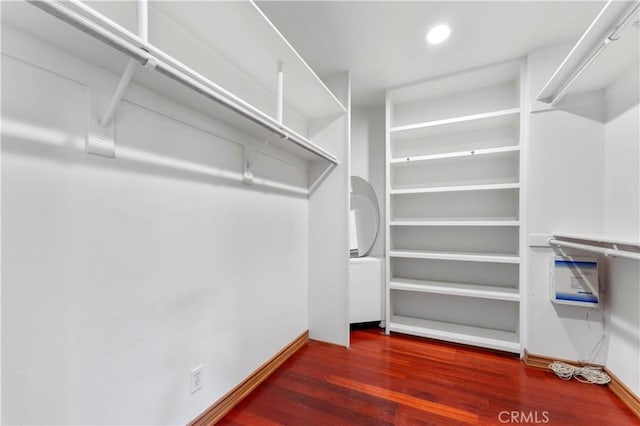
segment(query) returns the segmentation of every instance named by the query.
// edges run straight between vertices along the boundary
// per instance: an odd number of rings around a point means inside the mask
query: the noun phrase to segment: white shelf
[[[537,97],[538,101],[549,103],[563,91],[563,86],[567,87],[565,94],[583,93],[603,89],[637,61],[639,56],[637,30],[628,25],[617,40],[603,44],[604,40],[608,37],[624,17],[635,6],[634,2],[613,1],[605,4],[600,12],[551,77]],[[601,52],[597,57],[590,56],[597,50]],[[577,77],[579,70],[584,65],[584,71]]]
[[[346,109],[253,1],[212,2],[195,1],[186,3],[182,1],[161,1],[152,3],[158,9],[195,35],[204,43],[240,69],[254,81],[275,94],[276,71],[279,62],[283,63],[285,83],[285,103],[305,117],[314,118],[324,118],[344,113]]]
[[[518,302],[520,297],[518,290],[513,288],[450,282],[441,282],[435,281],[392,278],[389,284],[389,288],[393,290],[397,290],[459,296]]]
[[[415,250],[410,250],[394,249],[389,251],[389,256],[393,258],[405,258],[424,259],[441,260],[464,261],[480,262],[517,264],[521,261],[519,255],[505,254],[477,253],[461,252],[445,252],[437,251]]]
[[[479,346],[487,348],[512,352],[519,353],[521,349],[517,334],[513,332],[483,328],[457,324],[393,315],[390,321],[389,330],[393,332],[397,332],[458,343]]]
[[[405,194],[431,193],[442,192],[474,191],[491,190],[517,189],[521,188],[519,183],[505,183],[503,184],[494,184],[472,185],[449,186],[443,187],[428,187],[400,189],[392,189],[388,192],[392,195]]]
[[[443,227],[451,226],[452,227],[515,227],[520,226],[520,220],[488,220],[480,219],[476,220],[466,219],[453,220],[451,219],[441,220],[429,219],[431,220],[411,219],[405,220],[393,220],[389,222],[390,226],[420,226]]]
[[[391,159],[389,164],[396,165],[409,165],[421,162],[455,158],[476,156],[497,155],[508,153],[520,152],[520,146],[505,146],[503,147],[489,148],[483,149],[469,150],[429,155],[413,156]]]
[[[389,89],[387,99],[386,147],[387,151],[387,237],[391,243],[387,253],[387,331],[395,332],[520,353],[519,325],[522,321],[520,309],[522,269],[520,263],[522,225],[519,219],[521,192],[521,129],[523,98],[521,94],[523,61],[507,62]]]
[[[474,123],[475,125],[470,128],[463,127],[458,130],[465,131],[471,130],[475,128],[502,127],[514,122],[514,120],[520,112],[520,108],[510,108],[507,109],[483,113],[450,118],[393,127],[389,129],[391,135],[436,127],[451,126],[455,126],[466,123]],[[489,119],[497,119],[502,119],[490,121]]]
[[[272,116],[245,102],[216,83],[203,76],[188,75],[198,88],[204,88],[229,103],[240,106],[258,119],[253,121],[200,91],[190,90],[159,72],[144,70],[140,65],[135,73],[132,81],[157,93],[263,140],[275,133],[287,136],[273,141],[271,145],[308,161],[317,161],[320,157],[337,164],[337,158],[304,136],[278,121]],[[34,37],[108,70],[120,74],[130,58],[114,48],[25,2],[10,2],[3,5],[2,22]],[[226,16],[229,23],[235,22],[238,31],[247,28],[246,19],[257,24],[255,37],[268,40],[272,43],[281,43],[279,47],[271,46],[274,64],[268,72],[272,79],[276,80],[277,58],[286,51],[291,50],[284,58],[290,63],[287,81],[292,80],[308,86],[304,102],[290,97],[294,92],[305,92],[292,83],[285,92],[285,104],[315,104],[317,100],[319,106],[316,111],[310,109],[304,112],[312,115],[305,117],[311,119],[344,113],[344,108],[303,62],[274,28],[268,21],[258,24],[259,19],[265,19],[252,3],[205,2],[200,5],[215,8],[228,6],[233,13],[221,9],[222,16]],[[79,12],[71,4],[57,3],[66,9],[73,7],[76,13],[141,50],[145,50],[172,68],[176,62],[185,68],[189,67],[152,45],[144,42],[115,23],[110,27],[100,18]],[[261,80],[255,73],[259,70],[250,63],[233,65],[236,72],[246,72],[245,80],[254,78]],[[251,63],[252,58],[264,57],[265,52],[258,53],[250,50],[241,52]],[[183,75],[185,69],[178,69]],[[296,77],[297,72],[305,74]],[[232,36],[226,33],[226,39]],[[260,49],[267,48],[260,44]]]

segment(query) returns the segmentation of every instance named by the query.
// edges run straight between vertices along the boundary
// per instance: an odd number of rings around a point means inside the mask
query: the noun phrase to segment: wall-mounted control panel
[[[551,269],[551,290],[550,294],[552,303],[563,304],[594,307],[599,305],[599,289],[598,266],[598,259],[594,258],[562,257],[554,257]]]

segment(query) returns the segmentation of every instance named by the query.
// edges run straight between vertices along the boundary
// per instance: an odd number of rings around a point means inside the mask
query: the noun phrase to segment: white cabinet
[[[398,332],[515,352],[521,351],[520,336],[521,251],[522,149],[521,79],[523,64],[519,60],[392,89],[387,92],[387,242],[387,332]]]
[[[383,303],[384,285],[382,268],[383,266],[383,259],[374,257],[364,257],[360,258],[351,258],[349,268],[349,323],[358,323],[380,321],[383,319],[384,312]]]

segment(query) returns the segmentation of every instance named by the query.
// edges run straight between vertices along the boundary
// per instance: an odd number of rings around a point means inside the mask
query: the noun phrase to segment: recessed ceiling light
[[[441,24],[434,27],[426,34],[425,40],[430,44],[438,44],[444,41],[449,38],[451,31],[448,25]]]

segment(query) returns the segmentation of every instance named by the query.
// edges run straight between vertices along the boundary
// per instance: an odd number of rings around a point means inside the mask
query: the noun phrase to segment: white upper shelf
[[[628,25],[620,32],[616,32],[616,27],[625,21],[625,17],[637,16],[638,1],[609,1],[604,6],[602,10],[553,74],[536,99],[547,104],[559,102],[562,97],[566,95],[587,92],[606,88],[618,77],[638,61],[640,44],[638,30],[632,25]]]
[[[346,111],[344,107],[303,59],[253,1],[158,1],[151,4],[172,19],[230,62],[239,68],[252,79],[275,94],[276,90],[276,72],[279,61],[283,64],[285,84],[284,91],[285,103],[307,118],[324,118],[338,115]]]
[[[131,9],[128,2],[96,3],[110,10],[110,19],[93,9],[91,3],[69,2],[50,2],[132,46],[134,50],[157,59],[156,73],[137,66],[133,81],[160,94],[264,140],[273,132],[283,137],[273,144],[307,161],[317,161],[320,157],[337,164],[336,157],[312,142],[303,134],[307,127],[301,120],[296,120],[293,128],[286,122],[280,124],[276,119],[276,95],[269,97],[268,103],[274,107],[272,111],[262,108],[228,90],[224,81],[216,81],[214,73],[202,73],[191,68],[191,64],[182,62],[156,46],[139,38],[125,27],[112,20],[130,15]],[[205,2],[199,5],[194,2],[177,2],[185,7],[212,7],[207,13],[236,24],[235,31],[251,31],[252,37],[266,41],[258,43],[250,50],[241,52],[245,59],[244,63],[228,65],[214,49],[209,49],[211,61],[219,65],[220,74],[227,77],[237,75],[237,81],[254,83],[250,90],[261,92],[262,101],[266,89],[259,87],[270,75],[276,88],[278,62],[283,62],[286,73],[284,106],[308,105],[300,112],[306,114],[303,119],[319,119],[338,116],[346,110],[252,2]],[[25,2],[3,2],[2,7],[2,22],[74,55],[118,74],[122,73],[129,57],[106,43],[80,31],[62,20],[52,16]],[[150,20],[150,33],[163,31],[153,25],[164,25],[161,20]],[[263,61],[272,60],[273,66],[260,70],[263,62],[251,62],[258,57]],[[175,31],[175,37],[186,40],[174,25],[165,29]],[[178,84],[175,76],[183,76],[189,84]],[[270,58],[264,51],[257,54],[256,50],[270,50]],[[230,32],[223,39],[235,38]],[[205,63],[209,58],[204,56],[201,63]],[[159,7],[155,3],[150,12]],[[193,48],[187,45],[184,50]]]

